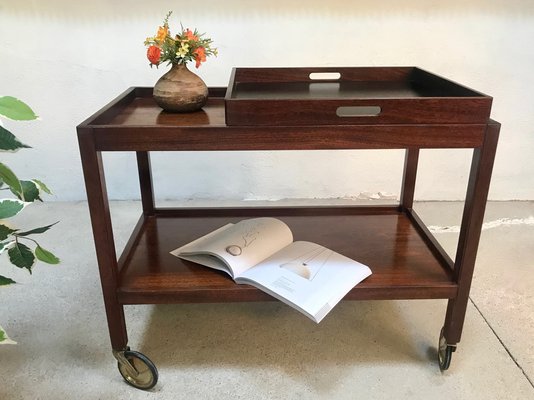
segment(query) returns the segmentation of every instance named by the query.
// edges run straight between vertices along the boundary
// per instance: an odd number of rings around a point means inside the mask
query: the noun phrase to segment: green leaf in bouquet
[[[0,180],[1,180],[10,187],[13,192],[22,195],[22,186],[19,180],[12,170],[4,164],[0,162]]]
[[[33,120],[37,118],[37,116],[29,106],[25,103],[11,96],[0,97],[0,114],[10,119],[15,120]]]
[[[54,255],[54,254],[38,245],[35,250],[35,255],[39,260],[49,264],[58,264],[60,263],[60,259]]]
[[[3,224],[0,224],[0,241],[7,239],[8,236],[12,233],[16,232],[18,230],[14,229],[13,229]]]
[[[27,269],[31,274],[31,269],[35,262],[35,257],[33,253],[29,247],[21,243],[15,243],[15,245],[8,250],[9,257],[12,264],[18,267]]]
[[[13,284],[17,283],[15,281],[9,278],[5,277],[1,275],[0,276],[0,286],[5,286]]]
[[[1,126],[0,127],[0,151],[16,151],[21,148],[29,148],[31,147],[22,143],[9,131]]]
[[[58,222],[45,226],[37,228],[27,231],[21,232],[17,232],[17,236],[27,236],[33,234],[40,234],[45,232],[51,228],[53,226],[59,222],[58,220]]]
[[[25,207],[26,203],[20,200],[16,199],[0,199],[0,219],[10,218],[17,214]]]

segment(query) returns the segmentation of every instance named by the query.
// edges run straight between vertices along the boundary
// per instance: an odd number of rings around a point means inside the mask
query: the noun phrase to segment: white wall
[[[12,95],[27,101],[42,118],[38,122],[5,124],[35,149],[1,156],[21,177],[40,178],[52,187],[58,200],[76,200],[86,198],[74,126],[130,86],[151,86],[166,69],[150,69],[145,58],[144,38],[153,34],[168,9],[175,10],[170,26],[196,27],[214,39],[220,53],[219,58],[211,59],[197,71],[209,86],[225,86],[232,66],[345,66],[416,65],[464,84],[495,97],[492,116],[503,124],[490,196],[494,199],[534,199],[534,6],[534,1],[459,0],[439,1],[418,0],[406,1],[279,0],[261,1],[228,0],[224,1],[98,0],[76,2],[68,0],[0,1],[0,95]],[[200,156],[189,153],[154,155],[156,187],[160,198],[261,199],[356,196],[362,191],[398,193],[403,155],[401,151],[336,153],[321,151],[308,153],[282,152],[204,154]],[[468,151],[423,151],[416,198],[449,200],[463,198],[470,155]],[[138,196],[132,154],[113,153],[104,159],[111,169],[107,175],[110,197],[123,199]]]

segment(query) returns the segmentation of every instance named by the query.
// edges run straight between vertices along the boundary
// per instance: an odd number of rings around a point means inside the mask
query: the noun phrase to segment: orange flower
[[[157,36],[156,34],[155,40],[158,42],[163,42],[168,34],[169,33],[168,28],[165,24],[162,28],[161,25],[158,29]]]
[[[159,47],[152,45],[147,50],[147,57],[151,64],[153,64],[158,65],[160,60],[161,54],[161,50]]]
[[[200,68],[198,67],[202,64],[201,63],[206,61],[206,56],[204,47],[199,47],[193,52],[196,63],[196,68]]]
[[[188,29],[186,29],[186,31],[184,33],[185,37],[189,40],[198,41],[199,39],[197,35],[194,35],[194,33]]]

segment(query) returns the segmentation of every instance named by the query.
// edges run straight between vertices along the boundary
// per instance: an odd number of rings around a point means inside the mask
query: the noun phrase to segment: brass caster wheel
[[[456,346],[448,344],[442,329],[440,333],[438,348],[438,360],[440,371],[444,371],[448,369],[450,365],[452,357],[452,352],[456,351]]]
[[[144,390],[148,390],[154,387],[158,380],[158,372],[151,360],[141,353],[134,351],[127,350],[125,351],[114,351],[114,355],[118,362],[118,368],[121,375],[128,384],[136,388]]]

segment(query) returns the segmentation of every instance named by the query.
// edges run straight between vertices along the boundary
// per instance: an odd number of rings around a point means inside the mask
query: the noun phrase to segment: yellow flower
[[[165,24],[162,28],[161,25],[158,29],[157,36],[156,34],[155,40],[158,42],[163,42],[168,34],[168,28]]]
[[[189,50],[189,44],[185,43],[182,43],[180,48],[179,49],[176,54],[180,57],[184,58],[188,54]]]

